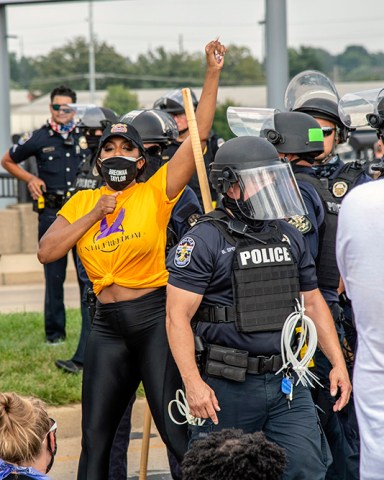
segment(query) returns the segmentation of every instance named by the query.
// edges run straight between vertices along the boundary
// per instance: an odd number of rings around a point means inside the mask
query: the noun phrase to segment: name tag
[[[273,266],[278,265],[288,265],[293,263],[292,255],[288,247],[284,243],[271,246],[265,246],[254,248],[245,247],[238,250],[237,253],[239,268],[242,269],[257,267]]]

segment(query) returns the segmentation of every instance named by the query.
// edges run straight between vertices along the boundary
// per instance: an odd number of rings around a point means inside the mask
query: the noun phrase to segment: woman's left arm
[[[204,83],[198,106],[196,110],[196,118],[202,149],[204,148],[210,132],[214,118],[216,108],[217,96],[220,75],[224,62],[224,56],[226,52],[226,48],[217,40],[209,43],[205,49],[207,65]],[[179,148],[168,164],[167,179],[167,195],[170,200],[176,197],[189,181],[195,170],[195,164],[190,137],[188,137]]]

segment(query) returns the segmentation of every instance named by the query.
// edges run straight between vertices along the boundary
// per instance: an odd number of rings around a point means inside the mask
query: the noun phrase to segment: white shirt
[[[382,480],[384,476],[384,277],[384,180],[378,180],[354,188],[343,201],[339,215],[336,250],[338,263],[348,296],[352,302],[358,337],[358,348],[355,362],[353,382],[356,411],[360,431],[361,443],[360,480]]]

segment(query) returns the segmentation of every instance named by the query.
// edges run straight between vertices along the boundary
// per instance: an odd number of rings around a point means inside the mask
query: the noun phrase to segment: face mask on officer
[[[134,181],[138,174],[137,161],[143,157],[141,156],[137,158],[125,156],[114,156],[103,160],[99,157],[97,164],[98,169],[100,174],[110,188],[116,191],[120,191],[124,189]]]

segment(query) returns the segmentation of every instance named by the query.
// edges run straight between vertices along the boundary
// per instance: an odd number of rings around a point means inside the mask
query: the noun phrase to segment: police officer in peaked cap
[[[75,119],[75,112],[69,105],[76,102],[76,93],[68,87],[62,85],[52,90],[50,94],[50,118],[45,125],[31,133],[27,133],[21,136],[17,143],[6,152],[1,161],[3,167],[18,179],[26,182],[30,193],[35,202],[35,206],[38,213],[38,234],[39,240],[55,220],[56,215],[67,199],[76,177],[79,166],[89,153],[86,139]],[[64,282],[66,273],[67,259],[66,255],[61,259],[44,266],[45,278],[45,304],[44,315],[46,340],[48,344],[57,344],[66,339],[66,318],[64,302]],[[21,168],[19,164],[34,155],[37,161],[38,177]],[[84,286],[80,280],[80,289],[83,290]],[[76,252],[74,248],[73,253],[75,259]],[[38,199],[43,200],[37,204]]]
[[[178,137],[171,142],[163,152],[162,159],[163,163],[169,160],[174,154],[184,140],[188,137],[189,133],[182,95],[182,89],[176,89],[166,93],[154,102],[154,108],[164,111],[172,115],[176,122],[179,132]],[[218,149],[225,141],[216,134],[212,130],[203,153],[207,174],[210,166]],[[203,205],[201,193],[197,173],[192,176],[189,185],[196,194],[201,205]],[[198,103],[195,93],[191,90],[192,103],[195,110],[196,110]],[[217,196],[215,191],[211,186],[211,195],[214,202]]]
[[[341,394],[334,407],[339,410],[348,402],[351,390],[350,382],[332,318],[317,285],[315,265],[303,236],[284,219],[306,211],[295,184],[290,165],[280,160],[276,149],[263,138],[245,136],[229,140],[219,150],[212,165],[210,179],[217,192],[223,195],[222,203],[215,211],[200,218],[197,223],[171,252],[167,261],[169,276],[167,291],[167,331],[172,352],[182,376],[190,409],[193,416],[206,419],[203,426],[189,425],[192,441],[224,428],[240,428],[247,432],[263,430],[269,439],[284,447],[288,456],[288,466],[283,479],[324,479],[331,459],[309,389],[294,381],[291,401],[287,400],[283,387],[284,370],[276,375],[282,367],[281,333],[286,317],[293,312],[296,301],[303,294],[306,311],[316,325],[319,341],[333,367],[330,376],[332,394],[336,395],[339,386]],[[197,344],[204,352],[199,371],[195,358],[194,332]]]

